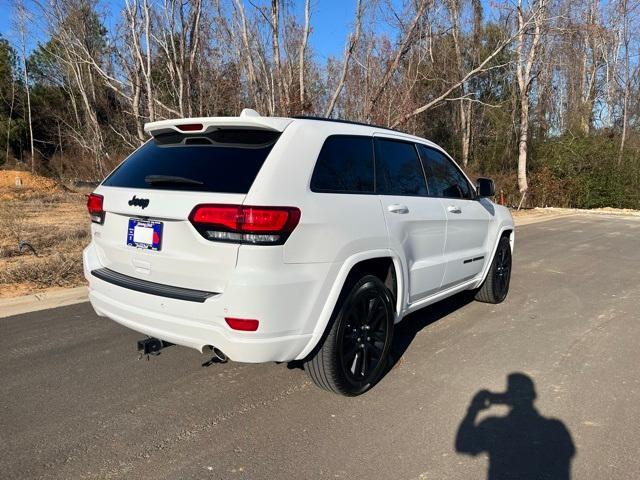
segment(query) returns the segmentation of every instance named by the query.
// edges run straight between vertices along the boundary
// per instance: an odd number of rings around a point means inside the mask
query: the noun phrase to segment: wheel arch
[[[346,259],[342,264],[336,276],[329,293],[324,300],[324,305],[319,316],[310,339],[305,347],[295,359],[301,360],[307,357],[318,346],[330,327],[329,323],[342,295],[347,287],[363,275],[368,273],[376,276],[388,286],[394,296],[396,318],[399,318],[405,293],[406,280],[401,258],[388,248],[364,252],[360,252]],[[389,273],[394,279],[388,279]],[[392,281],[392,285],[387,284]]]
[[[488,259],[483,268],[482,274],[480,278],[473,288],[475,288],[481,285],[485,280],[497,249],[498,245],[500,241],[503,237],[508,237],[512,253],[513,253],[515,240],[515,228],[513,224],[507,224],[501,226],[498,230],[494,240],[490,255]]]

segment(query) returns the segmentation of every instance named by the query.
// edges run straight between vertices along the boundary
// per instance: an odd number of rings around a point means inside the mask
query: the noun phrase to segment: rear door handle
[[[451,205],[447,207],[447,211],[451,213],[455,213],[457,214],[462,213],[462,211],[460,207],[455,205]]]
[[[406,214],[409,213],[409,209],[406,205],[400,204],[392,204],[387,207],[387,208],[390,213]]]

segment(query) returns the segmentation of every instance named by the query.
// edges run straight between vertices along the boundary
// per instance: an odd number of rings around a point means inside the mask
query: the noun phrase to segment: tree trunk
[[[141,89],[139,79],[139,75],[140,74],[136,73],[133,80],[133,86],[132,107],[132,112],[134,119],[136,129],[136,133],[137,137],[140,142],[144,142],[145,138],[142,121],[141,120],[140,107]]]
[[[530,90],[532,79],[532,69],[537,57],[537,48],[541,38],[542,30],[542,25],[545,19],[545,0],[540,0],[537,6],[528,13],[529,18],[525,20],[525,13],[523,9],[522,0],[518,0],[517,12],[518,30],[516,45],[516,72],[518,88],[520,95],[520,119],[518,149],[518,189],[523,194],[528,190],[527,171],[527,158]],[[529,22],[533,24],[533,33],[527,32]]]
[[[528,190],[527,169],[527,155],[528,137],[529,115],[529,93],[521,94],[520,109],[520,130],[518,146],[518,187],[520,192],[524,193]]]
[[[249,91],[254,107],[259,108],[260,102],[257,81],[251,49],[251,45],[249,37],[249,32],[245,10],[241,0],[236,0],[235,3],[240,18],[241,28],[241,36],[242,42],[241,57],[247,72],[247,78],[249,86]]]
[[[467,166],[469,158],[471,142],[471,126],[472,106],[471,101],[466,101],[460,100],[460,107],[462,138],[462,162],[465,167]]]
[[[150,32],[151,28],[150,21],[150,7],[148,1],[144,0],[144,29],[146,48],[146,62],[140,64],[144,67],[143,69],[145,80],[149,118],[150,123],[156,120],[154,97],[152,85],[151,56],[151,36]]]
[[[471,104],[466,98],[467,90],[465,82],[462,82],[460,86],[459,114],[461,141],[462,164],[467,167],[470,147]],[[452,35],[455,51],[458,80],[464,77],[464,60],[460,43],[460,25],[461,17],[459,0],[448,0],[449,15],[452,27]]]
[[[625,50],[624,64],[625,74],[624,86],[623,107],[622,130],[620,145],[617,162],[619,167],[622,163],[627,133],[629,95],[631,88],[630,61],[629,48],[630,41],[629,28],[629,23],[628,0],[621,0],[620,6],[623,23],[623,32],[622,37]]]
[[[274,108],[276,114],[281,114],[289,107],[283,108],[283,102],[285,97],[284,93],[279,40],[279,19],[280,15],[279,10],[280,5],[278,0],[271,0],[271,15],[272,37],[272,51],[274,66],[274,78],[275,90],[277,94],[275,97]]]
[[[25,37],[26,21],[26,14],[25,7],[21,2],[18,9],[18,19],[20,34],[22,53],[24,79],[27,102],[27,107],[28,123],[30,144],[31,166],[31,172],[35,172],[35,154],[32,123],[32,116],[30,96],[29,78],[28,73],[26,57],[26,41]]]
[[[8,124],[7,127],[6,150],[6,155],[5,162],[8,162],[9,159],[10,141],[11,126],[13,114],[15,98],[15,79],[11,78],[11,99],[9,113],[7,120]]]
[[[305,100],[305,86],[304,82],[305,64],[305,52],[309,35],[310,25],[310,0],[306,0],[305,5],[305,21],[301,45],[299,51],[299,62],[298,66],[299,70],[299,91],[300,111],[304,114],[306,109]]]

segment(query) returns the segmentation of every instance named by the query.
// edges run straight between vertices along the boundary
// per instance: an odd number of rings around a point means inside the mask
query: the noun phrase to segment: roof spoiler
[[[262,117],[257,111],[250,109],[243,109],[239,117],[201,117],[165,120],[147,123],[144,126],[144,131],[153,136],[164,133],[176,132],[185,133],[203,133],[221,127],[251,128],[282,132],[293,120],[289,118],[271,117]]]

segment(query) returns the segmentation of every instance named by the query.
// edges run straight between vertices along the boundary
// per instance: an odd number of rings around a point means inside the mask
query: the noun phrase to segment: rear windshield
[[[136,188],[179,190],[230,193],[247,193],[280,134],[272,131],[239,129],[222,129],[202,134],[185,134],[174,132],[159,134],[136,151],[129,157],[102,183],[106,186]]]

